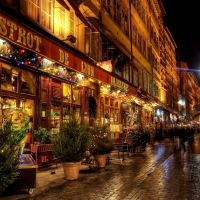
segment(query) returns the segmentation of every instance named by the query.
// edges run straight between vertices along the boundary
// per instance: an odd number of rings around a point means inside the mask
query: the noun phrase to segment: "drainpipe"
[[[132,64],[132,57],[133,59],[132,52],[132,19],[131,4],[131,0],[129,0],[129,9],[130,13],[129,11],[130,19],[130,58]],[[131,63],[131,70],[129,70],[129,74],[131,72],[133,71],[133,67]],[[132,72],[130,75],[131,76],[133,76],[133,74]],[[132,85],[133,83],[133,77],[132,78]]]

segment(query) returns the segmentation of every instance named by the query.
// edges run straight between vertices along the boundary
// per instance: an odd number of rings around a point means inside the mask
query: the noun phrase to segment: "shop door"
[[[94,124],[94,123],[96,116],[96,112],[97,106],[96,101],[93,97],[89,97],[89,126],[93,126]]]

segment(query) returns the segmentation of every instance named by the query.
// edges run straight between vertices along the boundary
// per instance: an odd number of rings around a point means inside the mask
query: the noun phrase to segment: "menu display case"
[[[36,188],[36,171],[38,167],[38,166],[35,161],[30,154],[22,154],[20,157],[20,164],[18,167],[18,168],[17,172],[15,176],[15,180],[14,183],[9,186],[9,189],[15,190],[28,189],[28,193],[31,194],[33,193],[33,188]]]

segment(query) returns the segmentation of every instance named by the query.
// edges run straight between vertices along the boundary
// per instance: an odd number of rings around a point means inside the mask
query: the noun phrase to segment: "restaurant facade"
[[[21,23],[14,18],[2,13],[0,15],[0,67],[1,79],[0,86],[1,110],[1,121],[3,122],[7,110],[11,110],[16,107],[28,111],[30,119],[29,130],[31,132],[41,126],[46,128],[54,133],[57,132],[61,122],[67,120],[72,109],[75,116],[81,123],[86,122],[92,126],[95,120],[99,120],[103,123],[111,124],[111,130],[113,130],[113,137],[119,137],[122,130],[122,126],[130,121],[131,112],[135,111],[137,113],[139,109],[141,100],[137,97],[137,88],[128,84],[128,82],[117,77],[111,72],[112,64],[108,61],[100,64],[102,66],[97,66],[89,60],[86,56],[64,44],[54,37],[48,34],[44,35],[44,31],[37,27],[32,26],[32,28],[26,24],[26,20]],[[131,108],[124,109],[121,105],[125,99],[131,102]],[[23,116],[16,116],[13,114],[13,120],[20,121]],[[135,101],[134,105],[131,99]],[[153,120],[149,119],[149,122]]]
[[[1,123],[6,117],[6,113],[9,109],[10,113],[13,108],[20,108],[22,114],[11,113],[12,118],[20,127],[20,121],[23,121],[23,111],[28,112],[30,118],[29,131],[31,134],[41,126],[54,133],[58,132],[59,127],[62,122],[68,119],[72,109],[77,120],[81,123],[85,122],[91,126],[98,120],[103,124],[109,124],[113,138],[124,137],[122,130],[125,128],[131,128],[137,123],[144,125],[150,125],[159,127],[159,124],[167,124],[171,123],[170,112],[162,102],[139,87],[132,84],[128,81],[129,72],[122,76],[121,65],[125,65],[124,70],[129,71],[134,64],[119,50],[117,58],[121,57],[123,62],[118,62],[115,66],[111,56],[105,60],[97,63],[85,54],[69,45],[64,42],[23,16],[7,11],[2,8],[0,15],[0,72],[1,78],[0,85]],[[133,79],[140,82],[148,80],[138,80],[137,75],[137,69],[134,69],[136,72]],[[107,47],[108,39],[103,41]],[[33,133],[32,136],[29,142],[33,142]],[[158,109],[161,114],[158,114]]]

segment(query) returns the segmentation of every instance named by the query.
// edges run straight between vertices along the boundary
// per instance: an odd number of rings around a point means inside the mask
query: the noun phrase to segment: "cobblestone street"
[[[2,199],[12,199],[47,200],[103,200],[107,199],[112,200],[163,200],[186,200],[200,200],[200,164],[200,135],[197,135],[193,144],[186,143],[186,153],[180,148],[178,139],[177,137],[174,143],[167,141],[156,143],[154,147],[147,145],[146,151],[141,153],[133,154],[128,157],[126,151],[124,154],[125,161],[117,160],[117,153],[111,153],[111,161],[104,171],[91,171],[87,168],[82,168],[80,172],[80,177],[75,181],[63,181],[62,177],[57,185],[58,186],[49,186],[49,188],[32,195],[32,196],[25,195],[23,197],[17,194],[3,196]],[[57,174],[52,175],[54,180],[58,179]],[[37,180],[37,187],[40,186],[39,180]],[[42,181],[48,182],[48,177]],[[122,153],[120,153],[120,157],[122,157]],[[42,173],[44,172],[38,172],[38,174]]]

